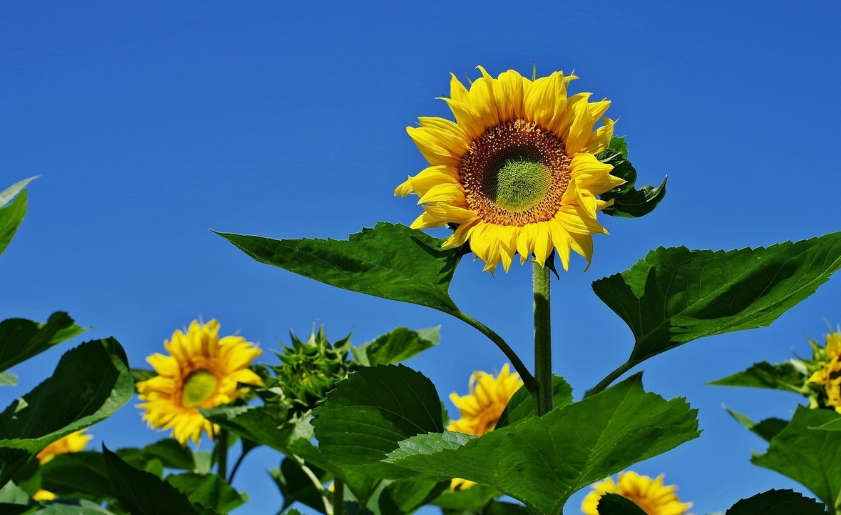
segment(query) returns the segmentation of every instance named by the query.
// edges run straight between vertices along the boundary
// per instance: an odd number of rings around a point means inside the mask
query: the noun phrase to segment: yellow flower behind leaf
[[[808,383],[816,384],[823,389],[826,395],[826,403],[832,408],[841,414],[841,332],[836,331],[827,335],[825,345],[826,361],[819,361],[817,364],[818,368],[809,378]]]
[[[41,465],[45,464],[54,459],[57,455],[82,452],[92,437],[92,435],[85,434],[80,430],[64,437],[50,444],[38,453],[36,457]],[[39,502],[46,501],[52,501],[56,499],[56,495],[48,490],[40,489],[33,495],[32,499]]]
[[[454,393],[450,395],[450,399],[460,411],[461,418],[450,422],[447,429],[451,431],[480,436],[493,430],[511,398],[523,384],[518,374],[510,372],[509,365],[505,364],[497,377],[481,371],[474,372],[471,376],[469,384],[470,395],[460,396]],[[471,487],[476,483],[462,479],[452,479],[451,490],[459,490]]]
[[[42,465],[50,461],[57,455],[72,453],[83,451],[86,446],[92,437],[92,435],[86,434],[82,430],[70,434],[50,444],[38,453],[36,457]]]
[[[437,117],[421,117],[419,127],[406,128],[430,166],[397,187],[395,195],[418,194],[424,211],[412,224],[412,228],[432,228],[452,224],[458,226],[453,235],[445,241],[444,248],[456,248],[468,242],[472,252],[486,263],[485,269],[493,271],[500,262],[507,272],[516,253],[523,264],[533,252],[537,264],[544,265],[553,250],[557,251],[564,269],[568,269],[570,249],[590,260],[593,253],[592,234],[608,233],[596,220],[596,213],[611,204],[596,197],[625,182],[610,174],[613,166],[597,160],[594,155],[608,148],[613,132],[614,121],[602,117],[610,105],[610,101],[589,102],[590,93],[567,95],[567,85],[576,78],[559,72],[531,81],[512,69],[494,78],[479,66],[482,76],[467,88],[452,75],[449,98],[443,98],[454,114],[455,122]],[[603,126],[594,127],[601,118]]]
[[[677,487],[673,485],[667,486],[663,485],[664,477],[661,473],[656,479],[629,471],[620,473],[616,482],[609,478],[592,486],[593,490],[585,498],[582,504],[582,512],[587,515],[599,515],[598,508],[599,501],[604,494],[611,493],[623,496],[633,501],[648,515],[687,515],[693,503],[681,503],[679,498],[676,494]]]
[[[158,375],[151,379],[137,383],[137,388],[143,403],[139,406],[146,411],[144,418],[153,428],[171,429],[174,437],[183,444],[190,440],[199,443],[202,431],[212,437],[220,429],[201,415],[199,408],[207,409],[236,400],[247,392],[240,384],[263,386],[261,378],[248,368],[253,360],[262,354],[261,350],[241,336],[229,336],[218,338],[219,324],[215,319],[203,325],[194,320],[186,333],[176,329],[171,340],[164,343],[169,355],[155,354],[146,359],[154,368]]]

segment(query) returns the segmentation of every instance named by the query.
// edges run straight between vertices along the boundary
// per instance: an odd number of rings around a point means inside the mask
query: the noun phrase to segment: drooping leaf
[[[42,324],[24,319],[9,319],[0,321],[0,371],[4,371],[56,345],[81,334],[84,330],[75,324],[73,319],[63,312],[56,312],[49,317],[46,323]]]
[[[110,480],[104,457],[102,453],[90,451],[79,452],[59,455],[41,466],[41,487],[46,490],[52,492],[60,497],[84,499],[100,502],[113,498],[112,486]]]
[[[384,481],[384,487],[367,503],[368,509],[376,515],[407,514],[412,513],[438,496],[450,485],[446,482],[442,482],[426,480],[410,480],[406,481]]]
[[[764,361],[755,364],[744,371],[736,373],[707,384],[719,386],[736,386],[762,388],[788,391],[798,393],[804,393],[804,387],[807,377],[792,362],[785,362],[773,365]]]
[[[629,363],[634,364],[698,338],[740,330],[767,326],[790,308],[810,295],[841,267],[841,232],[793,243],[789,242],[762,248],[727,251],[691,251],[683,247],[655,249],[629,270],[594,282],[593,289],[600,298],[629,325],[636,339]]]
[[[9,407],[0,416],[0,448],[22,450],[35,454],[49,444],[71,433],[85,428],[109,416],[131,399],[133,386],[125,352],[116,340],[109,338],[84,343],[64,354],[52,376]]]
[[[355,361],[365,366],[396,364],[412,357],[438,344],[440,340],[440,327],[417,330],[410,330],[406,328],[398,328],[358,347],[351,348]]]
[[[150,458],[158,458],[167,469],[182,470],[192,472],[197,472],[193,452],[189,447],[183,446],[176,440],[172,438],[165,438],[151,444],[141,449],[142,453],[146,455]]]
[[[167,475],[166,481],[188,497],[195,504],[199,504],[216,512],[224,514],[242,505],[248,500],[248,496],[244,493],[239,492],[230,485],[222,478],[215,474],[198,474],[189,472],[180,474]]]
[[[18,382],[18,377],[10,372],[6,371],[0,373],[0,386],[16,386]]]
[[[37,177],[33,177],[19,182],[0,193],[0,255],[4,252],[24,218],[27,210],[27,195],[24,189],[30,181]]]
[[[417,475],[384,462],[387,453],[397,449],[399,441],[419,434],[444,431],[440,400],[433,383],[421,374],[401,365],[381,366],[365,368],[350,375],[348,379],[337,384],[324,403],[315,410],[313,424],[321,451],[330,460],[344,467],[356,469],[372,477],[395,479],[411,477]]]
[[[768,442],[781,431],[783,430],[789,421],[777,418],[771,418],[765,419],[757,423],[745,415],[742,414],[728,408],[724,409],[737,421],[749,430],[753,432]]]
[[[652,212],[665,196],[667,176],[658,187],[647,185],[638,190],[635,187],[637,176],[636,170],[627,158],[627,147],[624,136],[611,139],[610,147],[605,151],[597,155],[598,159],[614,166],[611,174],[626,180],[625,184],[619,186],[601,195],[602,200],[614,200],[613,204],[603,210],[605,214],[622,217],[635,218],[644,216]]]
[[[131,466],[114,453],[103,447],[103,453],[111,481],[114,486],[115,496],[122,506],[133,515],[170,515],[174,513],[181,515],[217,515],[215,511],[191,502],[186,495],[170,484],[155,475],[142,471]]]
[[[275,266],[336,287],[379,297],[427,306],[451,314],[459,311],[447,292],[460,257],[458,249],[442,250],[440,240],[404,226],[381,222],[374,228],[350,235],[348,240],[314,239],[280,240],[225,233],[218,233],[259,262]]]
[[[288,508],[295,502],[300,502],[322,513],[326,512],[323,495],[324,489],[319,487],[316,483],[322,484],[326,477],[326,473],[318,468],[299,463],[295,458],[285,457],[278,468],[268,472],[281,492],[283,499],[282,511]],[[302,467],[307,467],[307,471]]]
[[[772,490],[741,500],[728,510],[725,515],[824,515],[826,511],[825,506],[813,499],[808,498],[790,490]]]
[[[533,396],[528,391],[525,387],[521,387],[512,397],[507,404],[496,425],[496,429],[511,425],[534,416],[535,412]],[[558,409],[572,403],[572,387],[562,378],[558,376],[553,376],[553,401],[554,409]]]
[[[841,415],[829,410],[814,410],[799,405],[790,423],[772,439],[766,453],[752,457],[752,462],[756,465],[774,470],[804,485],[828,506],[831,513],[838,513],[837,500],[841,491],[841,460],[836,459],[841,452],[841,433],[833,431],[820,431],[813,428],[841,418]]]
[[[639,507],[635,502],[628,498],[617,494],[609,493],[602,496],[597,507],[599,515],[646,515],[646,512]]]
[[[575,491],[638,462],[667,451],[698,436],[696,414],[683,399],[666,400],[654,394],[644,392],[639,374],[605,391],[537,418],[532,418],[491,432],[479,438],[457,433],[425,434],[402,441],[398,450],[391,452],[387,461],[442,480],[458,477],[490,486],[547,515],[559,515],[566,501]]]

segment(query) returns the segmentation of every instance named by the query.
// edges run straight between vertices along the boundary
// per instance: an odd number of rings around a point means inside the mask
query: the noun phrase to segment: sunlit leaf
[[[22,319],[7,319],[0,322],[0,371],[4,371],[56,345],[81,334],[85,329],[80,328],[68,314],[63,312],[56,312],[51,315],[44,324]]]

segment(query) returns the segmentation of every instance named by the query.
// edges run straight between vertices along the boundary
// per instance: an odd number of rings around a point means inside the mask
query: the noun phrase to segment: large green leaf
[[[535,416],[534,398],[525,387],[521,387],[512,397],[507,404],[496,425],[496,428],[501,428]],[[572,403],[572,387],[562,378],[558,376],[553,376],[553,403],[554,409],[558,409]]]
[[[772,439],[766,453],[752,457],[752,462],[756,465],[774,470],[802,484],[808,488],[829,507],[830,513],[838,513],[841,502],[841,460],[837,459],[841,452],[841,433],[833,431],[820,431],[813,428],[841,418],[839,414],[829,410],[813,410],[799,405],[790,423]]]
[[[42,324],[24,319],[8,319],[0,322],[0,371],[3,371],[44,351],[55,345],[81,334],[84,330],[75,324],[73,319],[65,312],[56,312],[49,317],[46,323]]]
[[[27,195],[24,189],[31,180],[36,179],[34,177],[19,182],[0,193],[0,255],[4,252],[25,216],[27,208]]]
[[[604,209],[604,213],[609,215],[632,218],[640,217],[652,212],[665,196],[667,176],[658,187],[647,185],[638,190],[635,187],[638,174],[627,158],[627,146],[624,137],[617,137],[612,139],[609,148],[597,156],[598,159],[614,166],[611,174],[626,180],[625,184],[619,186],[599,196],[604,200],[614,200],[613,204]]]
[[[771,490],[746,499],[741,500],[728,510],[725,515],[822,515],[826,513],[825,507],[820,503],[790,490]]]
[[[440,327],[417,330],[411,330],[400,327],[358,347],[352,347],[351,350],[355,361],[365,366],[396,364],[412,357],[438,344],[440,340]]]
[[[111,481],[114,487],[115,496],[123,508],[133,515],[171,515],[175,512],[179,515],[217,515],[215,511],[191,502],[187,496],[170,484],[153,474],[139,470],[126,463],[118,456],[104,447],[103,452]]]
[[[396,449],[400,441],[415,435],[443,431],[441,403],[434,385],[423,375],[404,366],[380,366],[360,369],[338,384],[322,405],[315,410],[313,424],[321,452],[332,461],[346,468],[352,468],[372,477],[395,479],[416,476],[411,472],[382,462],[388,453]]]
[[[804,393],[808,391],[804,386],[807,376],[791,362],[785,362],[777,364],[771,364],[763,361],[755,364],[744,371],[736,373],[707,384],[719,386],[736,386],[762,388],[780,390],[798,393]]]
[[[348,240],[299,239],[277,240],[255,236],[218,233],[259,262],[275,266],[333,286],[379,297],[427,306],[449,313],[457,313],[458,309],[448,294],[448,289],[460,257],[458,249],[442,250],[440,240],[404,226],[381,222],[374,228],[350,235]]]
[[[74,453],[59,455],[41,466],[41,487],[63,498],[76,498],[87,499],[100,502],[113,498],[112,488],[103,453],[88,451]]]
[[[602,496],[598,504],[598,511],[599,515],[646,515],[646,512],[639,507],[635,502],[623,496],[617,494],[609,493]]]
[[[810,295],[841,267],[841,232],[794,243],[789,242],[762,248],[727,251],[690,251],[684,247],[655,249],[628,271],[595,281],[592,288],[600,298],[629,325],[636,339],[629,361],[631,365],[698,338],[734,331],[767,326],[790,308]]]
[[[53,375],[22,398],[17,400],[0,415],[0,448],[21,450],[35,454],[54,441],[105,419],[131,399],[133,391],[133,383],[125,354],[118,342],[112,338],[84,343],[63,355]]]
[[[245,503],[248,499],[247,495],[236,490],[221,477],[215,474],[182,473],[167,476],[166,481],[183,493],[193,502],[220,513],[227,513]]]
[[[683,399],[666,400],[654,394],[643,392],[641,377],[637,375],[605,391],[537,418],[531,418],[505,428],[498,429],[478,438],[459,433],[425,434],[402,441],[398,450],[390,453],[387,461],[443,480],[458,477],[485,484],[517,499],[545,515],[559,515],[567,499],[576,491],[638,462],[667,451],[698,436],[696,413]]]
[[[748,429],[767,441],[771,440],[785,428],[789,421],[777,418],[771,418],[765,419],[757,423],[745,415],[728,408],[724,409],[738,422]]]

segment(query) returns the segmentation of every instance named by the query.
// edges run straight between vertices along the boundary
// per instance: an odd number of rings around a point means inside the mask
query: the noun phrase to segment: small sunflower
[[[610,101],[589,102],[590,92],[567,96],[567,84],[578,77],[559,72],[531,81],[512,69],[494,78],[479,66],[482,76],[466,88],[453,74],[448,98],[443,98],[453,112],[455,121],[434,117],[419,117],[420,126],[406,128],[430,166],[396,188],[395,195],[417,194],[425,212],[412,223],[412,228],[432,228],[450,224],[458,228],[444,243],[445,248],[459,247],[468,242],[473,253],[485,262],[485,270],[493,271],[500,262],[507,272],[517,252],[523,264],[533,252],[536,263],[544,265],[554,248],[564,268],[568,269],[570,249],[591,261],[593,251],[592,234],[608,233],[596,220],[596,213],[611,204],[596,197],[625,182],[611,174],[612,165],[601,162],[594,156],[608,148],[613,132],[614,121],[602,117],[610,105]],[[600,117],[604,125],[593,130]]]
[[[144,418],[152,428],[173,429],[173,436],[183,445],[189,440],[199,443],[202,430],[212,437],[220,429],[201,415],[199,408],[209,409],[219,405],[229,403],[247,393],[248,389],[239,387],[239,383],[259,386],[263,385],[261,378],[249,369],[251,362],[263,353],[255,345],[238,336],[218,337],[219,324],[215,319],[203,325],[196,321],[191,323],[186,333],[176,329],[170,341],[165,341],[164,345],[170,356],[155,353],[147,359],[157,372],[157,377],[137,383],[140,399],[145,402],[139,406],[146,411]]]
[[[45,464],[54,459],[56,455],[74,453],[83,451],[93,435],[84,434],[82,430],[70,434],[50,444],[37,454],[36,457],[41,465]],[[31,497],[36,501],[52,501],[56,499],[56,495],[48,490],[40,489]]]
[[[664,478],[662,474],[655,479],[629,471],[619,474],[617,483],[609,477],[600,483],[593,485],[593,490],[585,498],[582,504],[582,512],[587,515],[599,515],[598,504],[603,494],[611,493],[623,496],[633,501],[648,515],[688,515],[687,511],[691,508],[692,503],[681,503],[679,498],[676,494],[677,487],[673,485],[664,486],[663,482]]]
[[[837,331],[827,335],[824,350],[824,359],[817,360],[817,369],[811,376],[807,382],[813,384],[815,384],[822,388],[825,395],[825,404],[841,413],[841,332]]]
[[[510,372],[508,364],[505,364],[497,377],[481,371],[474,372],[471,376],[469,386],[470,394],[461,397],[454,393],[450,395],[450,399],[460,411],[461,419],[449,422],[447,430],[479,436],[483,435],[493,430],[511,398],[523,384],[518,374]],[[461,490],[469,488],[476,483],[463,479],[452,479],[451,490]]]

